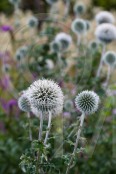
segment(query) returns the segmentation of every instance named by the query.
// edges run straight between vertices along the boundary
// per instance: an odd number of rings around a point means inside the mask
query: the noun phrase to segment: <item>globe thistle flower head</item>
[[[62,33],[57,34],[56,38],[55,36],[55,41],[59,43],[60,43],[62,51],[64,51],[69,48],[70,44],[71,44],[72,40],[71,36],[65,33],[61,32]]]
[[[109,12],[106,11],[103,11],[99,12],[95,17],[95,21],[96,19],[97,24],[110,23],[111,23],[111,24],[115,22],[114,16]]]
[[[104,55],[103,59],[105,63],[109,66],[111,66],[111,67],[116,65],[116,53],[113,51],[107,51]]]
[[[32,106],[38,109],[38,111],[44,112],[48,112],[49,111],[54,115],[56,115],[62,112],[63,106],[63,94],[61,89],[56,83],[51,80],[48,80],[44,79],[42,80],[38,80],[33,83],[29,88],[28,91],[28,95],[32,104]]]
[[[71,27],[73,32],[80,34],[84,34],[86,31],[86,24],[84,20],[82,19],[76,19],[72,22],[72,26]]]
[[[95,92],[86,90],[87,91],[84,91],[77,95],[76,99],[75,100],[75,104],[78,110],[87,115],[88,114],[92,114],[97,111],[99,103],[99,97]]]
[[[105,44],[107,44],[115,40],[116,38],[116,27],[114,25],[110,24],[103,24],[99,25],[96,29],[95,34],[98,40]]]
[[[51,51],[55,53],[56,53],[60,52],[62,47],[61,46],[60,42],[54,41],[50,44]]]
[[[77,15],[81,15],[84,14],[86,9],[84,4],[80,2],[81,3],[76,3],[76,6],[75,4],[73,11],[74,9],[74,13]]]
[[[22,54],[24,58],[27,54],[28,48],[27,46],[23,46],[21,47],[20,47],[18,51],[21,53],[19,54]]]
[[[98,50],[100,45],[98,41],[94,40],[92,41],[91,41],[89,45],[89,49],[94,52]]]
[[[8,64],[4,64],[3,68],[2,66],[2,71],[6,73],[10,73],[9,72],[11,68],[12,67]]]
[[[25,112],[30,112],[31,110],[31,105],[29,100],[26,94],[27,93],[23,94],[22,94],[20,98],[18,100],[18,106],[20,109],[21,110]]]
[[[52,5],[58,2],[60,0],[46,0],[46,2],[50,5]]]
[[[38,19],[36,17],[32,16],[28,21],[28,25],[30,28],[34,28],[38,26]]]
[[[18,4],[22,1],[20,0],[9,0],[10,3],[16,5],[14,4]]]

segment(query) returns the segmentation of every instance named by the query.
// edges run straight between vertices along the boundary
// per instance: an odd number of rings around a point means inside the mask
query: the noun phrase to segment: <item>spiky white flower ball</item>
[[[98,24],[107,23],[114,23],[115,21],[114,17],[110,12],[106,11],[102,11],[98,13],[95,17],[95,19]]]
[[[77,34],[84,34],[86,31],[86,24],[84,20],[82,19],[75,19],[72,23],[71,27],[73,32],[75,32]]]
[[[61,44],[61,49],[65,51],[67,48],[68,50],[68,48],[70,45],[72,41],[72,37],[69,35],[63,32],[62,32],[58,34],[57,34],[55,38],[55,40],[56,42]]]
[[[39,23],[37,18],[33,16],[28,20],[28,25],[30,28],[34,28],[38,26],[38,22]]]
[[[51,5],[52,5],[58,2],[60,0],[46,0],[46,2]]]
[[[104,62],[108,65],[111,66],[115,66],[116,64],[116,52],[112,51],[108,51],[104,54],[103,58]]]
[[[75,104],[78,110],[85,114],[91,114],[97,111],[99,103],[99,97],[95,92],[86,90],[87,91],[84,91],[77,95],[76,99],[75,100]]]
[[[20,98],[18,100],[18,106],[20,109],[21,110],[25,112],[30,112],[31,110],[31,104],[28,98],[26,93],[24,94],[22,94]]]
[[[77,15],[81,15],[85,13],[86,9],[85,5],[83,4],[85,3],[79,2],[74,5],[74,9],[73,9],[75,14]]]
[[[89,49],[94,52],[97,51],[100,45],[100,43],[98,41],[94,40],[90,42],[89,45]]]
[[[61,51],[62,47],[61,48],[61,43],[56,41],[53,41],[50,45],[51,51],[55,53],[57,53]]]
[[[56,115],[62,112],[63,108],[63,94],[61,89],[54,81],[50,80],[42,79],[44,80],[38,80],[33,83],[29,88],[27,93],[29,97],[31,103],[33,107],[37,108],[39,110],[37,111],[46,112],[50,111],[53,115]]]
[[[110,24],[103,24],[99,25],[96,29],[95,34],[98,40],[106,44],[107,44],[115,40],[116,38],[116,27],[114,25]]]

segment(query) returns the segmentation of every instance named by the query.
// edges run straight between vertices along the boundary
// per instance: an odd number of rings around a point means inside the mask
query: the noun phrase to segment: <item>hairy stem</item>
[[[42,139],[42,135],[43,123],[43,116],[41,111],[40,114],[40,124],[39,131],[39,135],[38,139],[41,140]]]
[[[103,45],[103,48],[101,57],[99,66],[96,77],[100,77],[101,69],[102,71],[103,61],[103,56],[105,52],[105,45]]]
[[[72,164],[73,160],[74,157],[77,149],[80,137],[83,125],[84,121],[85,115],[83,112],[80,119],[80,123],[79,128],[77,134],[76,142],[74,148],[71,159],[70,159],[66,172],[66,174],[68,174]]]
[[[45,146],[47,143],[48,138],[50,131],[51,125],[52,115],[50,111],[49,112],[49,118],[47,130],[44,142]]]
[[[27,113],[29,124],[29,140],[32,141],[32,135],[31,126],[30,113],[29,112]]]

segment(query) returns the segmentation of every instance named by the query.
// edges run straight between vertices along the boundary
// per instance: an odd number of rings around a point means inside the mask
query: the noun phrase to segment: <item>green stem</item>
[[[29,140],[32,141],[32,137],[31,124],[30,113],[29,112],[27,113],[29,124]]]
[[[45,146],[47,144],[48,138],[50,131],[51,125],[52,115],[50,111],[49,112],[49,118],[47,130],[44,142]]]
[[[39,134],[38,139],[41,140],[42,139],[42,135],[43,123],[43,116],[41,111],[40,113],[40,121]]]
[[[81,133],[84,121],[85,115],[83,112],[80,119],[80,124],[79,129],[77,133],[77,136],[76,141],[72,155],[72,156],[69,162],[66,172],[66,174],[68,174],[72,164],[74,156],[75,156],[78,145],[80,138]]]

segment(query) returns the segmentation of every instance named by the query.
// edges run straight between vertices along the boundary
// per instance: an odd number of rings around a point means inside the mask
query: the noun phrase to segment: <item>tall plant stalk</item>
[[[66,174],[68,174],[70,170],[73,160],[74,156],[75,156],[76,152],[79,142],[82,129],[84,121],[85,115],[83,112],[80,119],[80,123],[79,128],[77,134],[77,136],[74,148],[72,155],[72,156],[68,165],[66,172]]]
[[[52,115],[50,111],[49,112],[49,118],[47,130],[44,142],[45,146],[47,144],[48,138],[50,131],[51,125]]]
[[[43,125],[43,116],[41,111],[40,114],[40,123],[39,132],[39,136],[38,138],[41,142],[42,137],[42,133]]]
[[[30,113],[29,112],[27,113],[29,125],[29,140],[32,141],[32,135],[31,126]]]

